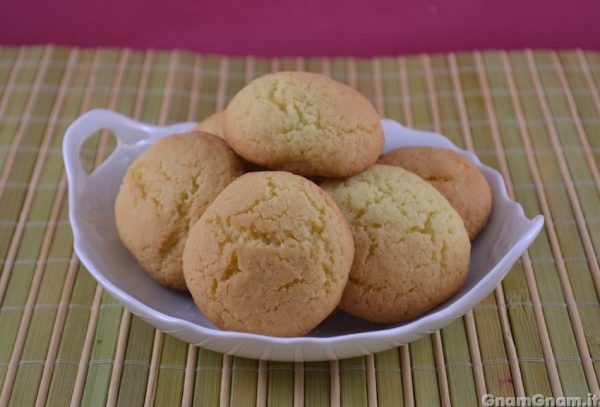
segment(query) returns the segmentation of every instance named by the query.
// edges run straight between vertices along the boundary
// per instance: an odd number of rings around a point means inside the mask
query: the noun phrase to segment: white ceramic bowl
[[[346,358],[381,351],[407,343],[441,328],[471,309],[494,289],[539,233],[543,225],[543,218],[540,214],[532,220],[526,218],[521,206],[508,197],[503,179],[497,171],[482,164],[474,154],[459,149],[444,136],[409,129],[392,120],[382,120],[386,138],[385,151],[408,145],[423,145],[449,148],[469,158],[484,173],[493,190],[493,213],[487,227],[473,243],[470,270],[464,286],[449,300],[417,319],[398,325],[377,325],[350,316],[340,311],[336,312],[305,337],[282,338],[219,330],[200,313],[189,295],[164,288],[155,282],[145,273],[119,240],[114,221],[114,201],[124,174],[130,163],[154,141],[166,135],[187,131],[195,127],[196,123],[184,123],[163,127],[157,127],[135,121],[117,113],[105,110],[93,110],[83,115],[72,123],[65,134],[63,151],[69,186],[69,215],[74,235],[74,247],[81,261],[97,281],[113,296],[132,312],[159,329],[188,342],[216,351],[239,356],[272,360],[305,361]],[[101,129],[108,129],[118,138],[116,148],[109,158],[90,175],[83,171],[79,158],[80,149],[85,139]]]

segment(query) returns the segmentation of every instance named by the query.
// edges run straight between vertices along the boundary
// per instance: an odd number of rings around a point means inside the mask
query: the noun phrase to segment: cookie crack
[[[145,180],[145,164],[140,162],[133,165],[130,168],[129,174],[131,179],[136,185],[140,191],[142,195],[142,199],[145,201],[151,202],[154,207],[158,208],[162,208],[162,204],[157,197],[156,194],[151,191]]]
[[[277,293],[278,292],[286,290],[284,291],[286,291],[292,288],[305,282],[304,280],[297,278],[295,278],[295,279],[276,288]]]
[[[283,136],[287,136],[294,132],[303,132],[309,129],[323,132],[333,137],[346,136],[350,136],[359,133],[372,133],[377,131],[379,124],[377,123],[371,126],[367,126],[359,124],[352,127],[346,127],[338,129],[330,125],[324,125],[322,119],[321,111],[317,110],[313,117],[308,117],[306,113],[310,104],[308,100],[289,97],[289,98],[282,94],[285,89],[280,80],[272,82],[266,96],[257,96],[258,100],[263,100],[272,105],[280,112],[289,118],[297,118],[289,126],[277,132]]]
[[[323,249],[324,253],[327,257],[328,262],[321,265],[322,270],[328,283],[325,288],[328,293],[331,287],[330,285],[337,281],[335,274],[332,270],[333,263],[335,265],[334,252],[330,239],[322,239],[325,246]],[[305,191],[301,189],[301,192],[305,197],[313,209],[317,211],[319,223],[311,222],[311,233],[321,236],[327,224],[327,218],[324,207],[317,204],[313,198]],[[314,251],[312,254],[315,255]]]
[[[455,178],[451,176],[439,175],[431,175],[424,177],[424,179],[429,182],[450,182],[454,181]]]

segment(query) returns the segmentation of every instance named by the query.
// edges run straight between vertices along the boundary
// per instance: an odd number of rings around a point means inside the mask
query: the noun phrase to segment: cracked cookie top
[[[462,217],[471,240],[475,238],[485,227],[492,211],[492,196],[491,189],[485,177],[474,164],[465,157],[453,151],[447,149],[431,147],[403,147],[384,154],[379,159],[379,163],[399,166],[416,174],[431,184],[447,198],[450,203]]]
[[[234,181],[216,198],[190,232],[183,254],[183,270],[188,287],[197,305],[206,316],[220,328],[277,336],[300,336],[310,331],[331,313],[339,303],[352,263],[354,248],[351,231],[342,213],[330,197],[311,181],[287,172],[268,172],[248,173]]]
[[[431,309],[447,299],[459,289],[468,273],[470,254],[470,242],[463,221],[445,198],[433,187],[419,177],[399,167],[377,164],[366,171],[349,178],[326,181],[320,186],[330,194],[341,209],[351,226],[355,244],[355,255],[349,279],[340,306],[344,311],[374,322],[395,323],[411,319]]]
[[[117,228],[122,241],[146,271],[158,282],[170,288],[186,290],[185,281],[183,277],[181,259],[184,244],[189,230],[220,191],[234,179],[243,173],[243,163],[233,152],[222,139],[207,133],[194,131],[186,134],[168,136],[155,142],[132,163],[125,175],[115,203],[115,215]]]
[[[320,176],[337,177],[353,175],[375,163],[384,146],[384,138],[379,115],[369,100],[352,88],[322,75],[304,72],[279,72],[259,77],[243,88],[230,102],[225,112],[225,137],[233,149],[247,160],[268,168],[289,171],[306,176]]]

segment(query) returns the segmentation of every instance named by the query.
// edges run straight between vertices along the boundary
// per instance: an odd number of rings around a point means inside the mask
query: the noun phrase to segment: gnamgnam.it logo
[[[495,396],[492,394],[485,394],[482,398],[482,405],[489,407],[503,407],[507,406],[514,407],[596,407],[600,406],[600,395],[588,393],[587,397],[580,397],[564,396],[556,397],[546,396],[542,394],[536,394],[532,396],[514,397]]]

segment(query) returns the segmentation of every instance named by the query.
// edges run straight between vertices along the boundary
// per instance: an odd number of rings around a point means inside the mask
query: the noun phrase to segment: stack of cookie
[[[418,317],[452,296],[462,286],[469,269],[470,242],[484,227],[491,211],[491,191],[484,177],[473,164],[453,151],[429,148],[404,148],[380,156],[385,142],[379,116],[366,98],[352,88],[321,75],[299,72],[281,72],[257,78],[238,93],[224,111],[209,117],[190,133],[166,137],[148,148],[128,169],[115,203],[116,223],[122,241],[148,273],[161,284],[171,288],[189,290],[199,308],[218,328],[278,336],[302,336],[313,329],[337,308],[373,322],[397,323]]]

